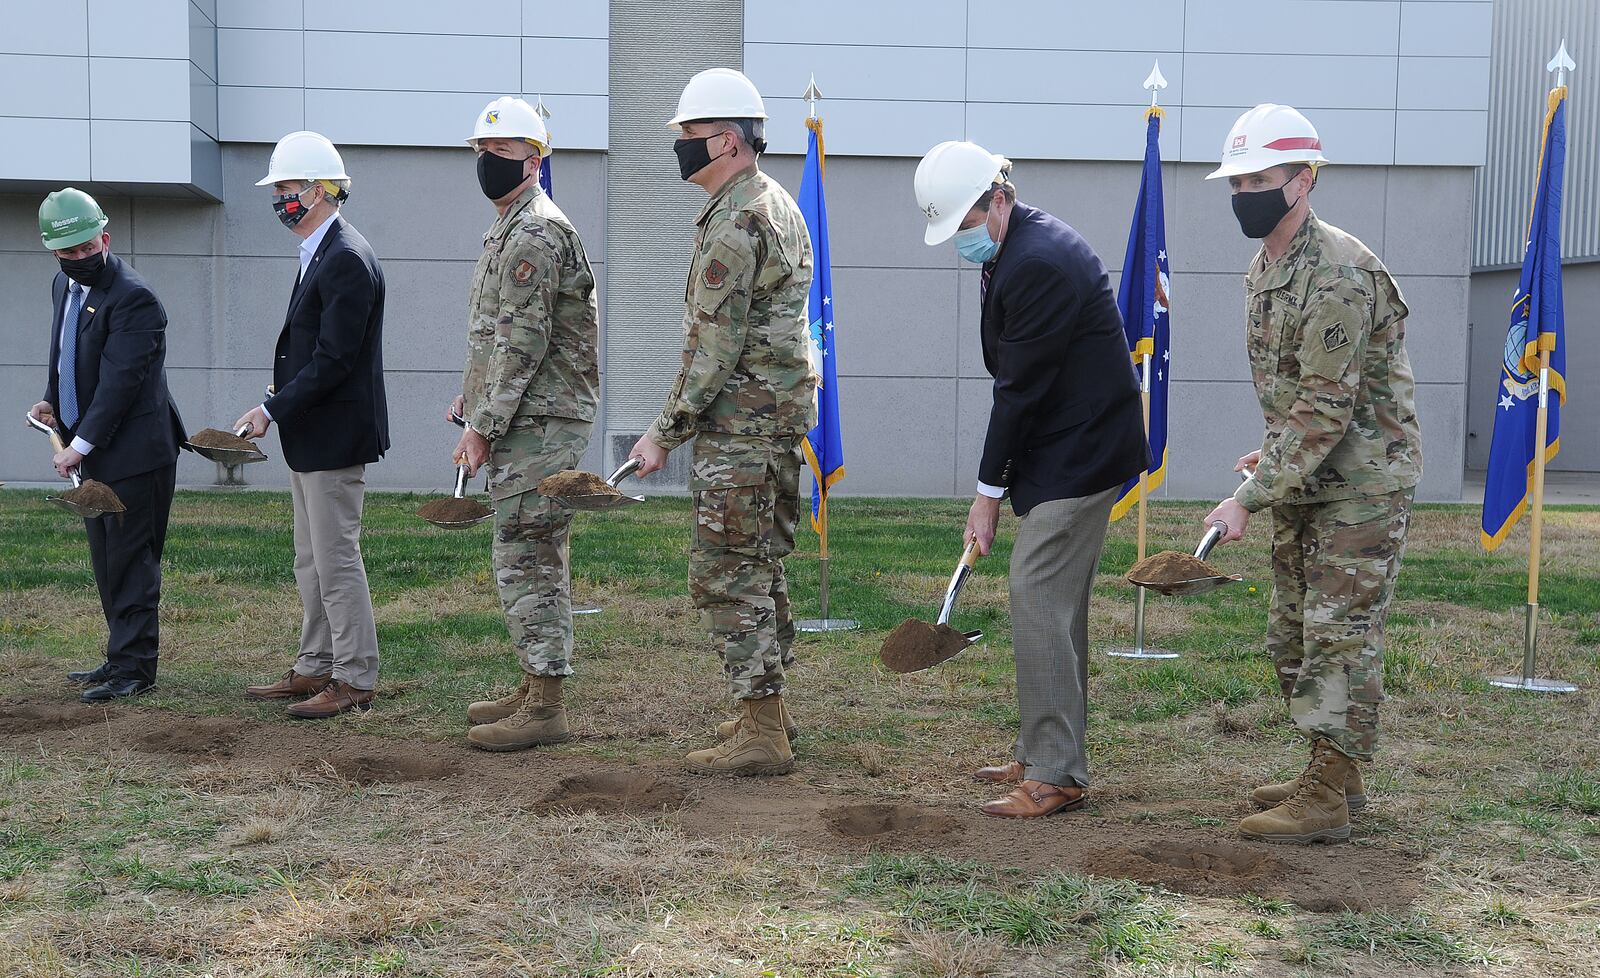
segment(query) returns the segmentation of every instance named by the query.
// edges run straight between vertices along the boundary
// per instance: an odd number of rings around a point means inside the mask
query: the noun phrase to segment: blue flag
[[[1565,354],[1560,244],[1560,221],[1566,136],[1564,107],[1567,91],[1564,85],[1551,92],[1544,128],[1538,178],[1521,276],[1513,299],[1503,357],[1501,381],[1495,388],[1497,402],[1482,512],[1481,543],[1488,550],[1497,549],[1526,510],[1531,491],[1536,452],[1542,450],[1547,463],[1560,449],[1560,408],[1565,399]],[[1536,445],[1542,354],[1549,351],[1549,388],[1556,396],[1549,398],[1545,445]]]
[[[541,160],[538,182],[545,194],[553,199],[553,185],[551,175],[551,156],[547,153]]]
[[[1147,142],[1142,175],[1119,286],[1118,304],[1135,370],[1142,372],[1144,358],[1149,357],[1150,410],[1147,435],[1154,467],[1149,471],[1146,487],[1151,492],[1163,483],[1167,466],[1167,423],[1170,374],[1169,263],[1166,245],[1159,136],[1162,112],[1153,107],[1147,115]],[[1125,483],[1112,509],[1111,520],[1119,519],[1138,503],[1139,478],[1134,478]]]
[[[814,361],[820,379],[818,391],[818,424],[807,433],[803,448],[814,477],[812,500],[812,525],[820,532],[825,519],[828,491],[845,475],[839,415],[834,314],[826,204],[823,181],[825,161],[820,119],[811,119],[806,123],[810,132],[798,203],[808,228],[814,256],[814,270],[808,302],[808,313]]]

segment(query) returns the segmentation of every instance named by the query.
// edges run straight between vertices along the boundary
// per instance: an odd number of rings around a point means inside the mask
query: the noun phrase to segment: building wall
[[[343,153],[354,184],[343,214],[371,242],[384,266],[387,288],[384,353],[393,450],[368,473],[370,485],[393,488],[449,488],[454,472],[449,454],[460,431],[444,421],[444,409],[460,387],[471,271],[495,212],[477,186],[472,154],[466,149],[349,147]],[[297,238],[280,225],[271,210],[267,189],[252,185],[265,172],[270,146],[230,145],[221,156],[226,204],[154,198],[106,198],[113,252],[129,260],[150,283],[169,314],[167,376],[188,431],[226,426],[261,399],[297,270]],[[0,195],[0,318],[0,387],[5,407],[15,418],[44,390],[52,312],[49,288],[56,260],[38,245],[35,196]],[[604,297],[604,154],[573,151],[554,159],[555,195],[586,243]],[[18,422],[0,425],[0,481],[55,482],[45,439]],[[262,445],[272,460],[246,467],[251,484],[281,486],[288,483],[275,430]],[[218,475],[214,464],[184,452],[178,475],[184,484],[209,485]]]

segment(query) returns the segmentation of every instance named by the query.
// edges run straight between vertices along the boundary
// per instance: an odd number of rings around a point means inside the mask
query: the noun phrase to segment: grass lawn
[[[517,675],[493,590],[487,527],[441,531],[413,517],[424,496],[370,494],[364,543],[383,655],[382,696],[373,712],[308,727],[240,696],[244,684],[276,677],[291,663],[300,624],[286,493],[179,493],[167,545],[160,689],[132,706],[79,707],[60,673],[97,662],[105,636],[80,524],[33,492],[5,491],[0,501],[0,843],[0,976],[635,975],[639,976],[1344,975],[1475,974],[1591,978],[1600,963],[1600,510],[1558,507],[1547,514],[1541,672],[1579,683],[1577,696],[1539,697],[1490,689],[1484,677],[1520,668],[1526,530],[1493,556],[1479,551],[1475,508],[1421,506],[1390,619],[1383,742],[1351,844],[1304,851],[1242,844],[1232,834],[1252,786],[1296,772],[1305,752],[1285,722],[1261,643],[1268,598],[1265,518],[1244,541],[1212,556],[1247,582],[1200,598],[1150,600],[1148,640],[1183,657],[1143,664],[1101,654],[1132,639],[1132,593],[1119,576],[1134,560],[1132,519],[1113,525],[1095,592],[1089,740],[1095,785],[1089,812],[1022,825],[981,820],[972,809],[990,795],[968,771],[1006,756],[1017,723],[1004,572],[1015,520],[967,588],[955,625],[986,632],[985,643],[927,673],[896,677],[876,664],[883,635],[906,616],[930,619],[960,550],[963,501],[837,499],[833,507],[832,610],[864,622],[861,632],[802,637],[789,697],[802,731],[794,776],[728,784],[685,776],[675,764],[730,713],[719,663],[686,598],[687,502],[678,498],[576,519],[574,595],[605,610],[577,620],[577,671],[567,697],[578,740],[559,748],[495,757],[462,750],[467,701],[509,689]],[[1152,509],[1152,549],[1193,547],[1207,506],[1158,502]],[[816,615],[816,537],[805,529],[788,571],[798,612]]]

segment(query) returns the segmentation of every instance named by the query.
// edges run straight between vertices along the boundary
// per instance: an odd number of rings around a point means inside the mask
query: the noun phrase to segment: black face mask
[[[481,188],[486,197],[492,200],[499,200],[507,196],[527,178],[524,172],[524,160],[509,159],[486,151],[477,156],[477,173]]]
[[[719,134],[700,138],[680,138],[674,142],[673,148],[678,160],[682,179],[686,181],[712,162],[708,146],[708,140]]]
[[[58,259],[62,271],[71,279],[86,288],[92,287],[99,280],[106,264],[106,257],[104,251],[92,255],[76,259]]]
[[[1283,193],[1288,182],[1277,188],[1254,192],[1237,192],[1232,197],[1232,208],[1244,234],[1249,238],[1256,239],[1264,238],[1274,230],[1294,205],[1288,202]]]
[[[280,222],[287,228],[294,228],[306,215],[309,211],[309,207],[304,204],[300,196],[307,191],[302,191],[292,194],[273,196],[273,208]]]

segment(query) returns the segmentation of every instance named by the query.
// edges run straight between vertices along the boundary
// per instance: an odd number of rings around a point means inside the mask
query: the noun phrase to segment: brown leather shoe
[[[1022,762],[1014,760],[1002,765],[981,767],[974,772],[975,777],[983,781],[1000,784],[1018,784],[1024,779],[1025,771],[1025,766]]]
[[[362,711],[368,710],[375,695],[375,691],[357,689],[337,680],[331,680],[325,688],[309,699],[289,706],[286,711],[289,716],[302,719],[321,719],[330,718],[351,710]]]
[[[1056,786],[1037,781],[1026,780],[1006,796],[984,804],[980,809],[983,814],[994,817],[1009,818],[1033,818],[1077,810],[1086,804],[1086,795],[1084,789],[1078,786]]]
[[[303,676],[291,668],[280,680],[272,684],[247,686],[246,697],[263,700],[272,700],[308,697],[319,693],[334,680],[331,674],[316,676]]]

